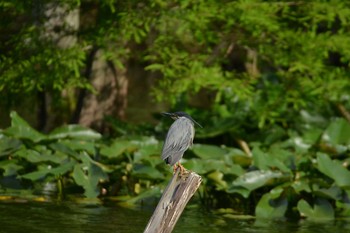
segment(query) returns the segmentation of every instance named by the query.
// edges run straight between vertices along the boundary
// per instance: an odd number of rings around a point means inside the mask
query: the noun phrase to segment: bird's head
[[[190,115],[184,112],[178,111],[180,112],[168,113],[166,112],[162,113],[162,115],[171,117],[174,120],[176,120],[180,118],[180,117],[184,117],[191,120],[191,121],[195,123],[202,128],[203,128],[200,124],[193,119]]]

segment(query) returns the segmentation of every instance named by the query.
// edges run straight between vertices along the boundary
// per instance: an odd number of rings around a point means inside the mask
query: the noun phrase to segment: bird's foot
[[[180,171],[180,175],[183,176],[186,171],[186,170],[182,164],[180,163],[179,163],[176,165],[174,166],[175,171],[174,169],[175,172],[179,167]],[[176,169],[175,167],[176,166]]]
[[[173,174],[175,174],[177,170],[178,166],[176,163],[173,167]]]

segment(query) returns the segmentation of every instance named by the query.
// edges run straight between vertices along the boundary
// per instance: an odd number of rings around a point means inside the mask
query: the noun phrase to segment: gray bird
[[[192,146],[195,133],[194,124],[195,123],[202,128],[202,126],[194,120],[191,116],[184,112],[176,112],[174,113],[162,113],[164,116],[169,116],[176,121],[171,125],[171,126],[168,132],[163,146],[161,158],[168,164],[174,167],[174,172],[177,168],[176,163],[177,163],[181,170],[181,174],[184,170],[184,168],[179,162],[183,156],[184,152],[191,146]]]

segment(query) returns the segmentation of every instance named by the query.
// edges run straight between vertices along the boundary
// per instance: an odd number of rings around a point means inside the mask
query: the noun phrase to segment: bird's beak
[[[199,123],[192,119],[192,121],[196,124],[201,128],[203,128]]]
[[[178,119],[177,118],[175,114],[166,112],[162,112],[164,113],[160,113],[164,116],[167,116],[172,118],[174,120]]]
[[[173,114],[172,113],[164,112],[160,114],[164,115],[162,116],[167,116],[171,117]]]

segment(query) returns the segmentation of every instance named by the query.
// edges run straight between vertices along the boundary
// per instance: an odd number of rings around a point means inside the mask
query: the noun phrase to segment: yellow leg
[[[178,162],[178,166],[180,169],[180,173],[182,176],[185,170],[186,170],[180,162]]]
[[[177,170],[178,166],[176,163],[173,168],[173,174],[175,174],[176,170]]]

